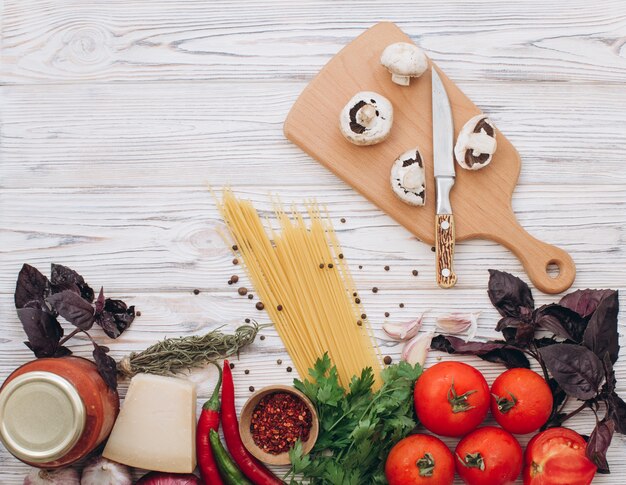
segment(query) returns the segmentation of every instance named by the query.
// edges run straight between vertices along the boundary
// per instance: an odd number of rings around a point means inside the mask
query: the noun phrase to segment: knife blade
[[[457,278],[453,268],[453,263],[455,244],[455,228],[450,199],[450,193],[455,182],[455,168],[453,154],[453,143],[454,127],[449,99],[445,88],[437,72],[433,67],[432,72],[432,105],[434,173],[436,184],[436,211],[435,222],[436,272],[437,284],[443,288],[450,288],[456,284]]]

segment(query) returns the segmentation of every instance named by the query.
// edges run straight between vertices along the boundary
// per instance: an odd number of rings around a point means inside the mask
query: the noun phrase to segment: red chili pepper
[[[219,392],[222,380],[222,371],[219,365],[215,364],[219,372],[218,380],[212,395],[209,400],[205,402],[198,422],[196,436],[196,448],[198,464],[204,483],[214,485],[224,485],[217,466],[210,442],[210,430],[219,430],[220,415],[219,410],[220,406],[219,397]]]
[[[240,435],[235,406],[235,398],[234,385],[230,366],[228,361],[224,359],[223,376],[224,378],[222,390],[222,411],[221,418],[226,444],[230,453],[240,469],[255,485],[283,485],[284,483],[273,474],[248,452],[243,443]]]

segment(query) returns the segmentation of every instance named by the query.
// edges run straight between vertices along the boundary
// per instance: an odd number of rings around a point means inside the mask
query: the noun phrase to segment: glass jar
[[[68,465],[86,456],[108,437],[119,411],[119,397],[117,392],[109,388],[98,372],[96,365],[87,359],[72,356],[57,358],[41,358],[30,362],[16,369],[6,380],[0,389],[0,439],[9,452],[22,461],[32,466],[43,468],[56,468]]]

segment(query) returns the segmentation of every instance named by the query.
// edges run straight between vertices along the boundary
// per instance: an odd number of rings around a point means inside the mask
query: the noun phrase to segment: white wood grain
[[[435,2],[407,0],[380,2],[374,0],[353,2],[276,0],[269,4],[263,1],[211,1],[199,0],[146,2],[117,0],[108,2],[76,0],[57,2],[46,0],[7,0],[4,13],[4,65],[0,79],[8,83],[31,83],[108,81],[241,79],[252,80],[299,79],[312,77],[326,61],[351,39],[379,20],[396,21],[427,50],[453,79],[506,79],[514,81],[594,81],[622,83],[626,70],[625,57],[626,5],[620,0],[596,2],[593,7],[585,0],[567,2],[530,0],[512,2],[485,0]]]
[[[457,245],[456,267],[461,279],[455,291],[440,290],[435,284],[432,251],[282,137],[282,122],[294,100],[318,69],[347,42],[378,20],[396,20],[497,124],[522,154],[524,168],[512,203],[520,221],[533,235],[570,251],[579,269],[575,287],[625,287],[626,217],[624,155],[626,148],[626,4],[622,0],[553,2],[543,0],[499,1],[293,1],[118,0],[6,0],[0,6],[0,322],[0,380],[30,358],[11,300],[16,277],[23,261],[45,270],[52,261],[67,264],[81,272],[90,283],[135,305],[143,312],[123,338],[110,344],[115,358],[144,348],[162,337],[195,334],[223,325],[231,330],[248,316],[267,323],[267,316],[225,283],[232,274],[240,275],[240,284],[252,288],[241,267],[231,265],[232,256],[218,232],[225,230],[205,183],[218,187],[229,184],[267,213],[270,193],[279,194],[288,202],[314,197],[327,205],[368,313],[379,337],[386,310],[393,321],[403,321],[430,307],[425,326],[432,329],[435,315],[446,310],[482,310],[478,335],[489,337],[498,318],[486,295],[487,268],[494,267],[523,275],[519,262],[506,250],[490,242],[473,241]],[[239,407],[244,403],[250,385],[290,382],[295,373],[286,373],[290,360],[272,328],[262,331],[266,337],[243,352],[234,370]],[[617,435],[608,456],[614,473],[594,479],[597,484],[626,483],[626,438]],[[19,484],[28,469],[0,447],[0,484]],[[216,377],[210,367],[189,376],[198,383],[199,405],[207,398]],[[462,359],[480,367],[490,383],[502,369],[473,358]],[[589,434],[594,418],[587,413],[572,420],[573,428]],[[626,359],[616,365],[619,392],[626,397]],[[71,347],[88,357],[90,345],[78,338]],[[400,348],[384,344],[384,351],[397,361]],[[539,305],[559,298],[535,293]],[[619,337],[624,346],[626,320],[622,318]],[[429,364],[442,356],[431,352]]]
[[[0,87],[5,120],[1,136],[3,162],[0,168],[0,187],[45,187],[196,186],[199,174],[218,183],[274,185],[276,172],[281,174],[281,185],[332,184],[337,178],[285,139],[282,133],[282,123],[305,83],[264,83],[122,84],[19,86]],[[591,86],[586,84],[513,83],[502,81],[459,83],[471,99],[489,114],[520,152],[523,163],[520,184],[605,184],[626,183],[626,173],[623,169],[623,150],[626,145],[623,108],[626,104],[626,90],[616,85]]]

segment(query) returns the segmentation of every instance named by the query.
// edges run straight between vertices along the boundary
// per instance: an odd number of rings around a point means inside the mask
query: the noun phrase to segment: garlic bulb
[[[132,480],[130,470],[127,466],[107,459],[101,456],[97,456],[90,460],[85,467],[82,473],[81,481],[81,485],[132,485]]]
[[[467,340],[471,340],[475,337],[477,329],[478,319],[481,312],[476,312],[463,313],[459,312],[454,312],[438,316],[436,320],[437,327],[447,334],[462,334],[467,332]]]
[[[405,361],[412,365],[418,364],[423,367],[425,363],[432,340],[434,336],[434,332],[426,332],[416,336],[405,344],[401,356],[401,360]]]
[[[417,318],[405,323],[385,323],[382,327],[387,336],[394,340],[401,341],[408,340],[414,337],[420,330],[424,316],[424,313]]]

